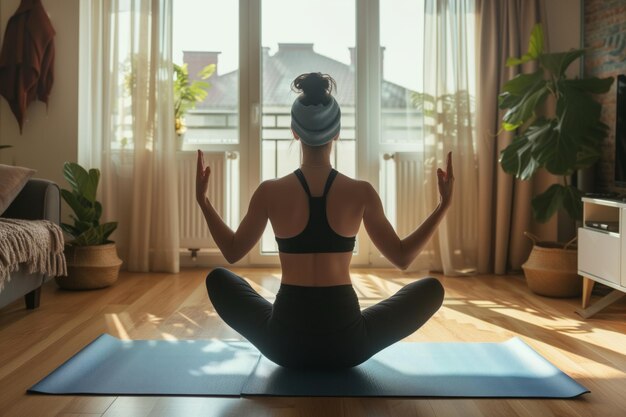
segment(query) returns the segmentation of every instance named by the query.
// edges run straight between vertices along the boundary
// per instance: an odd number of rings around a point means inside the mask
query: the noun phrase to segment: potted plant
[[[506,66],[515,66],[534,61],[538,64],[535,71],[518,75],[505,84],[499,98],[499,107],[507,110],[503,117],[503,129],[518,132],[512,143],[501,152],[500,163],[504,171],[522,180],[528,180],[541,168],[560,178],[560,182],[553,184],[544,192],[534,197],[532,201],[533,217],[540,222],[546,222],[562,208],[574,221],[582,219],[582,194],[569,180],[575,171],[592,166],[600,157],[600,145],[608,133],[608,126],[601,122],[601,104],[594,99],[593,95],[606,93],[610,88],[614,78],[582,78],[568,79],[566,73],[568,67],[585,53],[585,49],[580,49],[557,53],[544,53],[543,48],[543,33],[540,25],[535,25],[531,34],[528,52],[519,58],[509,58]],[[573,247],[553,242],[542,242],[532,236],[534,244],[533,249],[527,262],[522,266],[529,286],[536,293],[551,296],[574,296],[580,293],[582,281],[576,272],[576,251]]]
[[[205,80],[211,76],[215,71],[215,64],[206,65],[197,75],[200,80],[190,81],[187,65],[186,63],[182,65],[173,64],[174,76],[174,105],[175,129],[179,139],[179,148],[182,148],[182,136],[186,130],[185,119],[184,117],[189,110],[194,109],[197,103],[203,101],[206,97],[211,84],[201,80]]]
[[[119,271],[122,261],[118,258],[115,243],[108,238],[117,226],[117,222],[99,223],[102,212],[102,204],[95,199],[101,171],[97,169],[86,170],[76,163],[66,162],[63,171],[64,177],[71,186],[71,190],[61,189],[61,195],[64,200],[73,211],[73,224],[62,223],[61,226],[64,231],[74,238],[65,245],[65,255],[67,263],[67,276],[54,279],[60,287],[66,289],[92,289],[110,286],[117,280]]]

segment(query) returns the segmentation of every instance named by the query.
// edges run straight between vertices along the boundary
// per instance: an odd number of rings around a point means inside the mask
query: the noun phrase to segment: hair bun
[[[317,72],[313,72],[299,75],[292,83],[292,90],[298,93],[302,93],[301,102],[308,104],[317,104],[327,102],[334,88],[336,91],[336,82],[330,75]]]

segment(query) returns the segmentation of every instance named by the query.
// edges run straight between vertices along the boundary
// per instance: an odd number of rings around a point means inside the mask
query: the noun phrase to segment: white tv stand
[[[583,276],[582,308],[576,311],[584,318],[588,318],[620,299],[626,295],[626,201],[583,197],[583,226],[578,229],[578,274]],[[590,297],[595,282],[599,282],[613,288],[613,291],[589,306]],[[618,227],[616,231],[608,231],[592,228],[586,225],[586,221],[609,222],[618,222]]]

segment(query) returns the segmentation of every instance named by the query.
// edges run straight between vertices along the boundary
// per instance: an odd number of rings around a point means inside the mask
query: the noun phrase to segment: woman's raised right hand
[[[198,203],[202,205],[204,203],[208,189],[209,178],[211,170],[209,166],[205,166],[203,152],[198,149],[197,160],[196,190],[196,198]]]
[[[448,152],[447,157],[446,170],[439,168],[437,170],[438,187],[440,196],[440,203],[444,208],[448,208],[451,204],[453,192],[454,178],[452,162],[452,152]]]

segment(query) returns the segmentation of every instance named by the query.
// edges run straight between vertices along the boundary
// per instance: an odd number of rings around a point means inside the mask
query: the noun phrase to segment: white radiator
[[[202,212],[197,203],[195,195],[196,163],[197,154],[193,152],[178,152],[178,169],[180,236],[180,247],[192,249],[208,248],[212,249],[217,247],[211,236]],[[226,152],[204,152],[205,164],[211,168],[209,183],[208,196],[213,206],[223,219],[226,211]]]
[[[425,181],[430,170],[426,169],[424,162],[424,154],[416,152],[396,152],[393,156],[395,163],[395,187],[396,197],[395,201],[396,229],[397,233],[402,237],[406,236],[414,230],[425,218],[425,204],[428,198],[427,185]]]
[[[396,206],[388,208],[395,214],[396,230],[400,238],[406,237],[420,225],[430,213],[432,204],[437,199],[435,177],[433,160],[425,160],[423,152],[395,152],[393,156],[395,174],[391,178],[396,184],[389,184],[395,190],[395,198],[390,202]],[[433,268],[432,259],[432,243],[429,243],[421,252],[409,268],[409,270],[424,270]]]

